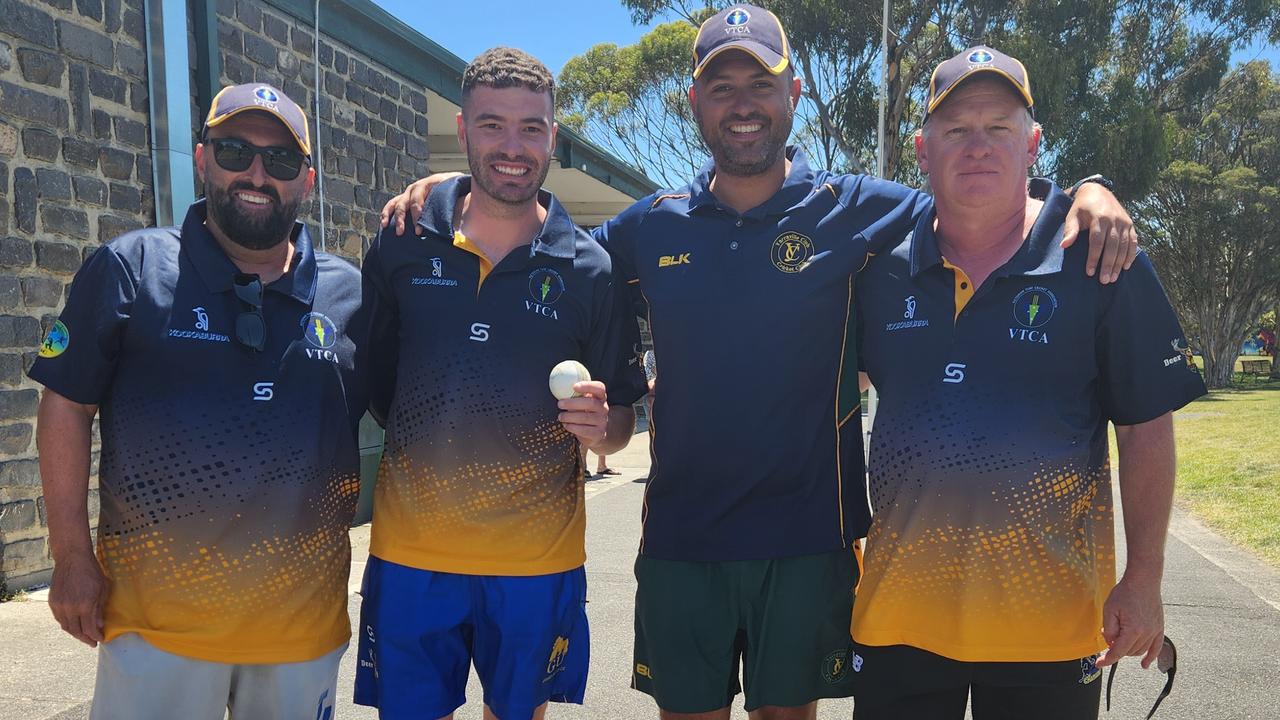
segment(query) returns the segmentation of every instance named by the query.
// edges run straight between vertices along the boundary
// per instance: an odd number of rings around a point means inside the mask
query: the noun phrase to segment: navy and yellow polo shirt
[[[356,427],[367,401],[353,370],[354,343],[347,330],[361,299],[358,273],[347,261],[314,252],[305,227],[295,225],[295,250],[289,271],[264,289],[265,351],[240,346],[233,327],[243,307],[231,287],[237,269],[205,227],[205,204],[192,205],[182,226],[132,231],[98,249],[76,275],[63,313],[43,343],[29,376],[74,402],[99,405],[102,444],[99,475],[100,511],[96,551],[111,585],[105,614],[106,640],[134,631],[161,650],[222,663],[277,663],[315,659],[348,640],[347,584],[350,556],[348,531],[360,485]]]
[[[1030,191],[1046,201],[1023,247],[978,289],[940,254],[931,213],[920,220],[913,234],[886,255],[876,257],[859,278],[858,315],[864,365],[880,396],[870,449],[870,493],[874,511],[852,626],[854,640],[865,645],[909,645],[961,661],[1063,661],[1089,656],[1103,649],[1102,606],[1114,584],[1114,545],[1107,423],[1138,425],[1181,407],[1206,392],[1174,313],[1145,253],[1112,285],[1102,285],[1083,272],[1089,244],[1080,241],[1065,251],[1058,245],[1070,199],[1047,181],[1035,180]]]
[[[847,329],[853,308],[855,275],[866,263],[869,236],[905,234],[927,197],[899,185],[864,176],[834,176],[812,170],[802,152],[791,149],[791,168],[781,189],[765,203],[741,215],[718,201],[710,189],[714,167],[709,164],[684,191],[652,195],[631,207],[597,231],[650,325],[658,371],[652,421],[652,465],[644,502],[641,554],[662,559],[716,561],[780,558],[840,550],[865,534],[869,521],[864,479],[859,397],[854,336]]]
[[[558,406],[548,387],[549,372],[561,360],[576,359],[607,385],[610,403],[629,405],[648,391],[635,349],[639,341],[638,326],[615,292],[608,253],[576,226],[554,196],[543,190],[538,199],[548,212],[543,228],[527,247],[516,248],[494,266],[452,223],[456,207],[470,190],[469,177],[444,183],[431,194],[418,225],[421,238],[385,230],[367,254],[363,270],[365,299],[373,321],[369,350],[375,416],[385,421],[386,441],[375,493],[371,554],[381,559],[426,570],[483,575],[537,575],[571,570],[585,563],[583,473],[576,439],[558,422]]]

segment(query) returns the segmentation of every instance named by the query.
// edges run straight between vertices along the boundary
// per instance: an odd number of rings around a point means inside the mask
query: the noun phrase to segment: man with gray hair
[[[1026,179],[1041,140],[1027,74],[1020,61],[980,45],[940,64],[932,76],[924,122],[915,139],[920,166],[928,175],[935,202],[906,239],[871,261],[860,276],[856,302],[863,366],[880,399],[870,441],[869,479],[873,513],[852,624],[857,720],[962,719],[970,696],[974,719],[1081,720],[1098,716],[1101,668],[1136,654],[1147,667],[1165,648],[1160,587],[1174,476],[1172,412],[1205,392],[1176,318],[1145,253],[1112,285],[1086,279],[1084,244],[1063,250],[1060,240],[1071,199],[1050,181]],[[1116,583],[1107,423],[1115,424],[1128,553],[1124,576]]]

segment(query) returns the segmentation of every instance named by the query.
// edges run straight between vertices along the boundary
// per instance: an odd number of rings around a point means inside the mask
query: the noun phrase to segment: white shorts
[[[233,720],[326,720],[333,719],[338,667],[346,645],[312,661],[271,664],[224,664],[188,658],[160,650],[131,632],[99,646],[96,682],[90,720],[221,720],[228,715]]]

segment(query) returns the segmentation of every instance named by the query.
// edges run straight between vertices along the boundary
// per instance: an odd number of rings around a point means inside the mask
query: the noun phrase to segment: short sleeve
[[[593,326],[587,348],[585,362],[593,377],[604,382],[608,392],[608,402],[613,405],[631,405],[647,393],[648,388],[641,362],[641,341],[638,324],[626,292],[616,287],[619,278],[615,275],[605,283],[598,300]]]
[[[38,349],[38,356],[29,372],[29,377],[74,402],[90,405],[100,404],[108,393],[113,379],[137,289],[134,275],[110,246],[103,246],[94,252],[73,278],[66,305],[58,319],[47,332]]]
[[[353,323],[357,353],[354,368],[369,391],[369,409],[378,424],[385,426],[397,380],[397,363],[399,355],[399,330],[398,307],[386,277],[382,260],[382,244],[380,238],[375,240],[365,256],[361,269],[361,304]]]
[[[618,216],[593,229],[592,234],[594,239],[609,252],[617,296],[635,317],[646,317],[648,312],[647,302],[640,291],[638,273],[636,267],[636,228],[648,206],[646,199],[634,204]]]
[[[1112,287],[1110,299],[1101,310],[1096,339],[1097,359],[1101,380],[1101,395],[1104,414],[1117,425],[1131,425],[1146,422],[1182,407],[1206,392],[1202,378],[1191,362],[1191,355],[1186,338],[1146,253],[1139,253],[1132,267]]]
[[[932,209],[932,199],[929,195],[897,183],[863,175],[832,175],[826,180],[839,190],[839,201],[850,211],[856,213],[863,228],[860,234],[866,239],[868,252],[875,254],[887,251],[898,245],[909,231],[913,230],[919,218]]]

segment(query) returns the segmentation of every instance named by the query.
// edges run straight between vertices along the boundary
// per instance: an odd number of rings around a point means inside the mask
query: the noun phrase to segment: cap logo
[[[739,8],[726,15],[725,23],[731,26],[739,26],[744,25],[750,21],[750,14],[744,9]]]
[[[280,100],[278,96],[270,87],[262,86],[255,89],[254,94],[257,98],[268,103],[276,103]]]
[[[992,54],[984,50],[976,50],[969,54],[967,58],[968,62],[974,64],[987,64],[992,62],[994,58],[993,58]]]

